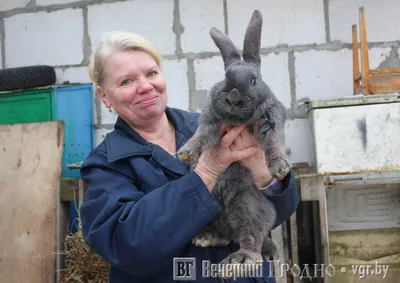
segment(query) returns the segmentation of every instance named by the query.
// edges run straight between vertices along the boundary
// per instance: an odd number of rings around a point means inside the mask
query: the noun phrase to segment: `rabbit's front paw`
[[[211,227],[204,230],[197,235],[195,237],[192,241],[193,244],[197,246],[206,247],[225,246],[229,245],[230,241],[231,240],[227,239],[221,235],[218,231]]]
[[[179,160],[186,163],[190,163],[198,160],[199,156],[199,154],[195,147],[191,147],[191,146],[186,145],[184,146],[178,150],[176,155]]]
[[[191,158],[190,153],[186,151],[183,151],[179,152],[178,150],[176,157],[177,155],[177,158],[181,161],[185,163],[187,163],[191,162]]]
[[[281,180],[288,174],[291,168],[291,166],[289,160],[284,156],[280,156],[280,157],[273,159],[269,161],[269,171],[273,178]]]

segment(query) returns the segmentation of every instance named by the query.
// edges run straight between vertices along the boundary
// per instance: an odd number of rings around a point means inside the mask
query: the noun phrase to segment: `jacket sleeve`
[[[107,163],[106,158],[99,153],[92,153],[81,167],[81,176],[88,186],[87,198],[81,207],[80,213],[82,222],[82,231],[85,243],[112,265],[136,276],[145,276],[154,275],[172,264],[172,258],[179,255],[192,238],[219,214],[219,206],[207,189],[200,177],[194,172],[190,172],[181,178],[170,182],[146,194],[140,191],[134,186],[133,181],[120,173],[112,165]]]
[[[277,180],[274,186],[264,190],[265,195],[272,201],[276,209],[277,213],[277,218],[273,227],[273,229],[277,227],[290,218],[290,217],[296,210],[300,201],[300,197],[297,191],[296,186],[293,169],[289,173],[282,181]]]

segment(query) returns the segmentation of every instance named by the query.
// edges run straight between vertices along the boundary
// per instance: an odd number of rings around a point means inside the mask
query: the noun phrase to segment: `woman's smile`
[[[154,96],[150,97],[146,99],[142,100],[139,102],[138,103],[138,104],[145,105],[150,105],[155,103],[158,98],[158,96]]]

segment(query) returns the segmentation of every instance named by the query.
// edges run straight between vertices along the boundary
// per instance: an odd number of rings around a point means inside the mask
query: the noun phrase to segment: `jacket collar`
[[[134,156],[147,155],[151,155],[153,151],[153,146],[143,138],[135,131],[120,117],[118,117],[115,126],[115,130],[108,134],[106,140],[106,144],[108,159],[109,162],[113,162],[123,158]],[[180,111],[173,108],[167,107],[165,111],[168,118],[174,126],[177,134],[177,145],[187,141],[194,133],[195,129],[191,128]]]

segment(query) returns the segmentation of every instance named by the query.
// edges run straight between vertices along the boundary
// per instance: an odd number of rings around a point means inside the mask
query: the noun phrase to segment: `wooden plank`
[[[396,83],[400,84],[400,74],[390,74],[386,75],[375,75],[370,77],[371,83],[373,83],[376,81],[380,81],[383,83],[388,83],[388,84],[392,83]]]
[[[81,179],[78,179],[78,208],[80,208],[83,203],[86,199],[87,186],[85,182]]]
[[[320,230],[321,247],[322,261],[316,262],[320,264],[322,263],[326,266],[330,264],[329,245],[328,220],[327,209],[326,190],[324,182],[324,176],[313,174],[307,175],[299,176],[300,182],[301,197],[302,201],[318,201]],[[326,275],[324,279],[327,283],[329,279]]]
[[[0,125],[0,224],[0,255],[1,259],[0,270],[0,283],[14,282],[35,283],[55,282],[56,257],[57,209],[58,182],[61,175],[62,157],[64,138],[64,126],[63,121],[6,125]]]
[[[317,264],[323,263],[323,250],[321,241],[320,220],[319,207],[319,203],[313,200],[312,205],[312,209],[313,225],[314,237],[315,241],[314,245],[315,253],[315,260]],[[324,279],[319,276],[318,275],[316,279],[315,277],[315,283],[322,283]]]
[[[329,266],[330,262],[329,237],[328,218],[327,208],[326,189],[323,182],[323,179],[319,178],[319,183],[317,188],[319,193],[319,204],[320,222],[321,240],[322,252],[323,262],[325,266]],[[327,273],[324,273],[324,283],[328,283],[330,279]]]
[[[373,94],[392,93],[396,92],[400,92],[400,82],[396,81],[398,82],[396,84],[384,83],[372,83],[371,86],[371,93]]]
[[[74,201],[78,199],[79,192],[78,191],[78,179],[74,178],[64,178],[60,180],[60,200],[61,202],[65,202]]]
[[[301,200],[304,201],[318,201],[320,196],[319,193],[319,186],[322,178],[322,183],[323,181],[323,176],[321,176],[314,174],[312,174],[308,176],[301,175],[299,176],[300,184],[300,190]]]
[[[382,68],[378,69],[370,70],[370,73],[373,74],[385,74],[396,73],[400,73],[400,68]]]
[[[77,202],[80,208],[80,206],[83,202],[85,199],[87,189],[87,185],[84,183],[82,179],[76,178],[64,178],[60,180],[60,201],[63,202],[67,202],[72,201]]]
[[[360,31],[361,54],[362,81],[363,91],[364,94],[369,94],[371,93],[370,89],[369,74],[370,70],[368,53],[368,49],[367,36],[365,18],[364,11],[364,7],[360,7],[359,11]]]
[[[362,94],[362,86],[360,86],[355,89],[355,94]]]
[[[56,279],[56,283],[61,283],[61,271],[66,267],[65,262],[66,255],[65,254],[65,240],[67,235],[69,231],[70,221],[69,222],[70,214],[70,202],[57,202],[58,206],[58,210],[57,214],[58,216],[57,231],[57,250]]]
[[[299,258],[298,239],[297,232],[298,234],[297,227],[297,215],[295,211],[291,216],[290,219],[290,233],[291,253],[291,260],[292,266],[297,265],[295,266],[300,266]],[[300,283],[300,276],[293,276],[292,281],[294,283]]]
[[[287,247],[285,240],[288,240],[284,237],[283,232],[283,225],[280,225],[273,230],[271,232],[271,237],[277,247],[277,254],[273,259],[273,264],[272,262],[275,276],[276,274],[276,279],[277,283],[287,283],[287,277],[282,275],[282,268],[283,264],[288,262],[289,260],[285,255],[285,247]]]
[[[289,241],[289,236],[288,225],[287,221],[281,225],[282,227],[283,244],[284,248],[283,248],[285,263],[286,263],[290,264],[290,260]],[[286,274],[284,274],[282,275],[287,277],[289,282],[291,281],[292,275],[289,270]]]
[[[353,45],[352,43],[353,61],[353,84],[354,94],[356,94],[356,91],[359,86],[360,86],[360,82],[359,79],[356,78],[360,77],[361,79],[361,76],[359,68],[359,53],[358,46],[357,29],[356,25],[353,25],[352,28],[352,39]]]

